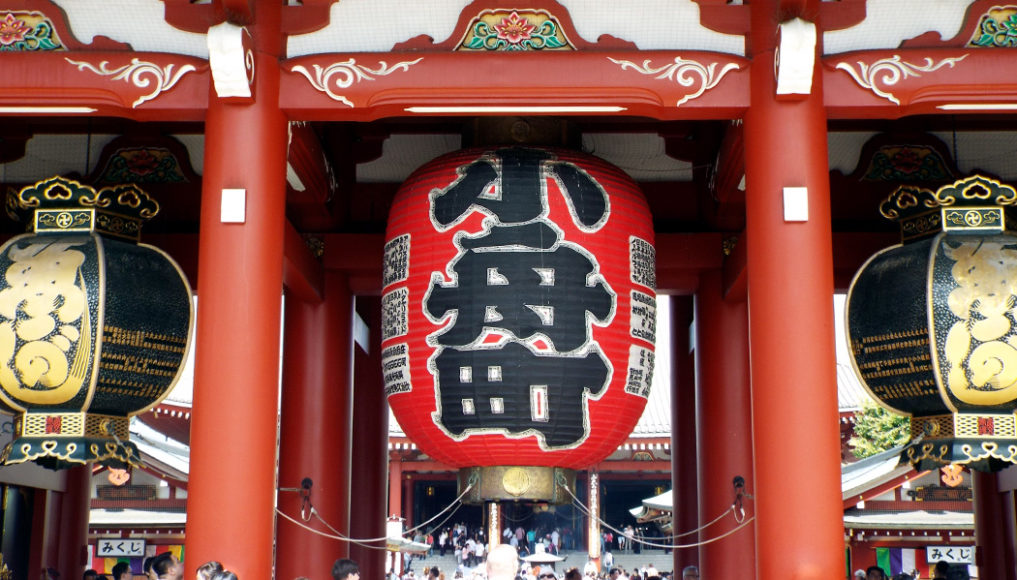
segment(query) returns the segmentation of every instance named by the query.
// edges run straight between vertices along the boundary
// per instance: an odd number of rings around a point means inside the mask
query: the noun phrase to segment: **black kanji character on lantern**
[[[448,287],[434,285],[425,303],[428,314],[438,320],[451,310],[458,311],[454,322],[444,333],[433,337],[438,345],[464,347],[482,337],[485,328],[505,330],[523,341],[542,335],[552,343],[555,351],[569,352],[584,346],[589,339],[588,312],[601,323],[609,318],[615,299],[602,280],[598,279],[591,285],[586,282],[595,269],[590,257],[565,244],[561,244],[556,249],[548,251],[467,251],[454,263],[455,285]]]
[[[486,156],[461,169],[461,178],[434,197],[432,204],[432,215],[436,224],[447,226],[456,222],[474,205],[484,208],[497,217],[501,224],[519,224],[537,219],[544,213],[546,205],[545,177],[554,177],[560,183],[578,222],[585,227],[592,227],[605,216],[607,209],[607,195],[601,186],[584,171],[571,163],[555,161],[553,154],[546,151],[521,148],[497,150],[495,158]],[[494,193],[488,191],[493,185]]]
[[[561,241],[563,231],[548,219],[547,178],[555,179],[570,206],[572,218],[579,226],[593,229],[608,216],[606,192],[585,171],[544,151],[517,148],[499,150],[459,169],[460,179],[433,194],[431,212],[435,228],[449,227],[479,208],[495,218],[484,221],[484,231],[476,235],[457,234],[458,256],[446,267],[455,279],[447,286],[436,276],[423,303],[428,316],[438,321],[454,311],[454,322],[428,338],[437,346],[435,388],[440,407],[433,420],[456,438],[472,432],[538,433],[548,448],[578,445],[588,435],[587,396],[598,397],[607,387],[610,369],[591,338],[591,318],[605,324],[613,315],[615,296],[602,277],[591,254],[575,243]],[[536,344],[542,337],[548,350],[538,353],[521,343]],[[499,335],[500,345],[485,344],[486,331]]]
[[[457,438],[470,431],[491,432],[504,430],[510,434],[523,434],[530,431],[539,432],[548,447],[566,447],[581,442],[586,436],[585,406],[584,393],[598,398],[606,387],[609,371],[607,364],[597,350],[580,357],[542,356],[517,343],[509,343],[498,349],[480,349],[466,352],[446,347],[436,359],[441,406],[434,419],[448,432]]]

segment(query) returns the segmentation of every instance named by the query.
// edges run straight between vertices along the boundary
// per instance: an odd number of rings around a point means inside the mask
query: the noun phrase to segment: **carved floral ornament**
[[[157,64],[133,58],[130,63],[113,69],[109,69],[109,61],[103,60],[97,65],[84,61],[76,61],[66,57],[67,62],[76,66],[79,71],[87,70],[99,75],[108,77],[114,81],[122,80],[131,84],[140,89],[146,89],[152,86],[152,90],[135,100],[132,104],[133,109],[147,101],[152,100],[175,86],[184,75],[197,70],[195,66],[188,64],[182,66],[174,73],[175,64],[169,64],[161,68]]]
[[[543,10],[495,10],[485,11],[478,15],[470,25],[466,34],[456,50],[465,51],[525,51],[548,50],[576,50],[553,15]]]
[[[18,52],[65,50],[56,32],[52,23],[44,14],[39,12],[11,11],[0,13],[0,52]]]
[[[978,27],[969,41],[967,46],[980,47],[1017,47],[1017,5],[1009,5],[994,7],[981,16]]]
[[[331,99],[345,104],[351,107],[355,107],[354,103],[344,96],[333,91],[330,85],[334,83],[338,89],[346,89],[361,81],[369,81],[374,80],[374,76],[386,76],[400,70],[408,71],[409,67],[423,61],[422,57],[415,60],[396,63],[390,67],[386,61],[379,61],[377,67],[373,69],[358,63],[352,58],[323,67],[317,64],[312,65],[313,73],[301,65],[292,66],[291,70],[304,76],[315,90],[325,93]]]
[[[643,61],[641,65],[625,60],[618,60],[608,57],[609,60],[621,66],[622,70],[633,69],[644,75],[655,75],[656,79],[665,80],[672,80],[684,87],[693,87],[698,85],[697,89],[678,100],[675,106],[677,107],[700,96],[706,91],[715,87],[726,74],[732,70],[737,70],[741,67],[733,62],[725,65],[717,72],[718,63],[714,62],[706,65],[694,60],[688,60],[676,55],[674,62],[658,66],[652,66],[649,59]]]
[[[862,87],[869,90],[879,97],[886,99],[897,105],[901,104],[899,99],[886,89],[909,77],[922,77],[921,73],[932,73],[946,66],[953,68],[955,64],[963,60],[968,55],[962,55],[955,58],[946,58],[936,62],[932,57],[926,57],[923,64],[915,64],[904,61],[899,54],[891,57],[881,59],[869,64],[862,61],[857,61],[858,71],[851,63],[843,62],[837,64],[836,69],[845,71]]]

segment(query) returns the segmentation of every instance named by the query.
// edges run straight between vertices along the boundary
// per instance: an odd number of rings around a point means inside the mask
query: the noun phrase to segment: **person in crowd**
[[[157,580],[182,580],[183,576],[183,567],[174,555],[170,552],[165,552],[156,556],[152,562],[151,570],[156,576]]]
[[[869,566],[866,571],[866,580],[888,580],[884,571],[881,567],[877,566]]]
[[[221,563],[217,561],[209,561],[197,568],[196,575],[197,580],[211,580],[215,574],[223,570],[223,567]]]
[[[557,577],[553,569],[549,566],[545,566],[541,568],[541,569],[537,577],[540,580],[557,580]]]
[[[104,574],[100,574],[96,576],[96,580],[109,580],[108,576]]]
[[[114,566],[111,573],[112,573],[113,580],[132,580],[133,576],[132,572],[131,572],[129,563],[120,561]]]
[[[567,570],[564,575],[564,580],[582,580],[582,576],[579,571],[576,567],[572,567]]]
[[[950,566],[946,561],[940,561],[935,564],[933,571],[932,579],[946,579]]]
[[[221,570],[213,574],[210,580],[238,580],[237,575],[233,572],[229,570]]]
[[[948,580],[970,580],[970,576],[967,565],[962,564],[958,564],[950,567],[945,578]]]
[[[682,580],[699,580],[700,576],[700,572],[697,566],[691,565],[685,567],[682,572]]]
[[[157,580],[155,574],[152,570],[152,564],[155,560],[155,556],[144,558],[143,565],[143,573],[147,580]]]
[[[605,568],[609,569],[614,566],[614,557],[612,552],[609,551],[604,553],[603,564]]]
[[[516,552],[510,545],[504,544],[500,544],[492,550],[488,556],[486,567],[488,580],[514,580],[518,566],[518,556]]]
[[[360,572],[358,564],[354,561],[350,559],[337,559],[332,568],[332,574],[333,580],[360,580]]]
[[[478,539],[475,545],[475,566],[479,566],[480,564],[484,563],[484,557],[486,550],[486,546],[482,538],[478,536]]]
[[[41,574],[41,580],[59,580],[60,575],[58,571],[51,567],[47,567],[42,569]]]
[[[93,569],[88,569],[83,573],[82,580],[97,580],[97,571]]]
[[[854,580],[865,580],[866,576],[866,572],[861,569],[859,569],[854,572]]]

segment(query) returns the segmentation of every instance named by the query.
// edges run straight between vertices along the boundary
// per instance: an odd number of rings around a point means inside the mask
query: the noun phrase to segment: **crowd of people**
[[[184,580],[184,566],[172,552],[165,552],[148,558],[143,561],[143,574],[147,580]],[[220,562],[210,561],[197,568],[196,573],[196,580],[238,580],[238,576],[233,572],[224,568]],[[83,574],[82,580],[133,580],[135,576],[127,562],[120,562],[113,566],[110,575],[98,573],[95,569],[86,570]],[[42,580],[59,580],[60,574],[53,568],[44,568],[41,575]]]
[[[898,573],[890,577],[880,566],[871,566],[865,570],[858,569],[854,574],[854,580],[917,580],[921,578],[920,573],[916,570]],[[932,580],[969,580],[970,577],[967,564],[951,564],[941,560],[935,564],[932,570]]]
[[[700,580],[700,571],[695,565],[683,569],[680,577],[674,577],[670,571],[660,571],[651,563],[629,570],[615,564],[611,548],[638,553],[639,539],[637,531],[628,525],[617,538],[610,529],[601,535],[603,559],[599,564],[589,559],[582,568],[569,567],[559,573],[547,562],[528,562],[525,556],[537,552],[552,554],[571,549],[571,544],[564,539],[572,536],[557,528],[544,531],[505,528],[501,542],[488,553],[483,528],[471,531],[466,524],[457,524],[449,528],[439,530],[436,538],[432,533],[414,538],[420,543],[431,546],[431,553],[437,552],[443,557],[450,549],[456,555],[456,567],[449,577],[436,566],[428,567],[418,577],[412,569],[413,558],[409,559],[401,570],[389,569],[386,580]],[[146,580],[184,580],[184,567],[170,551],[145,559],[143,567]],[[854,572],[854,580],[918,580],[922,577],[917,570],[889,576],[879,565]],[[237,575],[215,560],[197,567],[195,580],[238,580]],[[933,569],[931,579],[936,580],[966,580],[970,578],[967,565],[938,562]],[[133,580],[134,576],[126,561],[115,565],[110,576],[91,570],[84,571],[83,580]],[[341,559],[336,561],[332,569],[333,580],[360,580],[359,566],[353,560]],[[59,580],[59,574],[50,567],[42,571],[42,580]],[[308,580],[301,577],[293,580]]]

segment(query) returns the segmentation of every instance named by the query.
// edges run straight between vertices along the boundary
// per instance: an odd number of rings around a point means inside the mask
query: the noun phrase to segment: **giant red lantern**
[[[557,486],[552,482],[543,493],[530,483],[533,473],[582,468],[604,459],[630,434],[647,403],[654,363],[655,265],[652,224],[646,203],[634,182],[620,170],[595,157],[566,150],[513,147],[466,150],[446,155],[420,168],[400,188],[390,214],[385,252],[382,353],[386,393],[402,428],[424,453],[443,463],[462,468],[461,477],[497,479],[509,497],[547,497]],[[494,499],[500,492],[487,489],[482,499]]]

